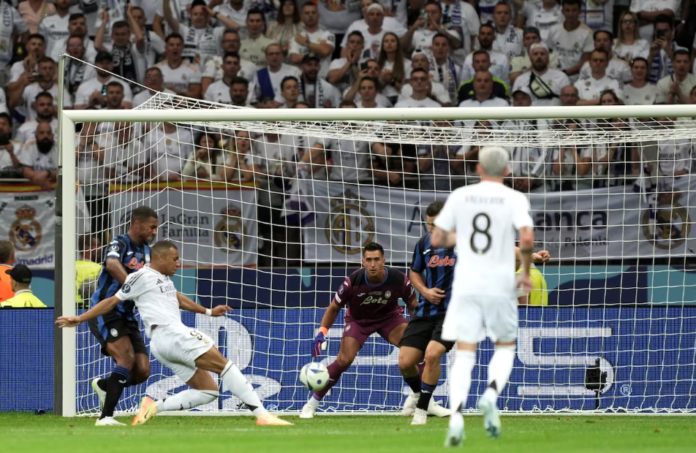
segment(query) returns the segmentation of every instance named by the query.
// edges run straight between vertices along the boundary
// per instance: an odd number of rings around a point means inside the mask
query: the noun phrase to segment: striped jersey
[[[114,238],[106,248],[104,254],[104,261],[100,275],[97,288],[91,299],[91,306],[95,305],[101,301],[115,295],[117,291],[121,288],[121,284],[106,271],[106,260],[113,258],[117,258],[128,274],[135,272],[150,262],[150,247],[146,244],[136,244],[127,234],[123,234]],[[116,318],[123,318],[127,320],[134,320],[134,302],[128,299],[122,303],[117,305],[112,311],[100,317],[99,322],[107,322]]]
[[[415,312],[418,317],[423,317],[441,315],[445,314],[451,297],[454,268],[456,260],[455,248],[438,248],[432,247],[429,232],[419,240],[415,247],[412,261],[411,270],[420,274],[424,277],[424,282],[428,288],[438,288],[445,291],[445,297],[439,305],[431,304],[422,294]]]

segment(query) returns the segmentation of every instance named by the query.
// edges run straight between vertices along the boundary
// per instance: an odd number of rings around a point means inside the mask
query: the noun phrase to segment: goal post
[[[357,143],[368,143],[368,155],[375,142],[417,147],[502,145],[511,148],[536,148],[550,155],[552,149],[605,147],[605,159],[610,145],[634,143],[640,154],[662,140],[696,141],[696,105],[402,109],[239,109],[157,93],[140,108],[129,110],[60,110],[60,196],[62,200],[59,304],[63,315],[75,313],[75,269],[81,223],[103,229],[91,232],[105,238],[126,232],[129,210],[142,203],[154,207],[160,216],[158,239],[170,238],[179,244],[185,269],[176,278],[178,289],[206,304],[222,302],[236,305],[232,317],[219,320],[185,314],[184,322],[210,333],[222,351],[243,370],[272,411],[298,412],[309,395],[295,378],[304,364],[312,360],[308,349],[323,310],[347,273],[359,266],[360,248],[368,239],[383,243],[389,264],[404,270],[409,267],[415,241],[426,231],[423,223],[428,202],[445,199],[451,190],[412,188],[365,179],[327,176],[329,150],[336,166],[341,152],[357,153]],[[640,166],[640,175],[618,176],[604,170],[588,178],[568,177],[568,181],[589,181],[589,186],[567,192],[533,193],[538,248],[551,248],[552,264],[540,268],[549,285],[550,305],[521,307],[518,359],[502,405],[511,412],[652,413],[696,413],[696,399],[686,382],[696,378],[693,345],[696,334],[696,307],[689,307],[696,284],[691,278],[691,242],[696,246],[690,220],[696,213],[689,171],[670,187],[683,198],[662,213],[633,180],[655,179],[657,160],[635,162],[624,154],[625,163]],[[404,388],[395,359],[399,352],[381,339],[371,338],[351,369],[328,397],[321,411],[345,413],[393,413],[403,401]],[[152,151],[168,146],[196,153],[202,136],[211,135],[236,147],[240,130],[250,140],[256,167],[268,169],[263,185],[257,180],[211,181],[198,164],[189,181],[165,180],[172,151]],[[61,330],[62,360],[55,365],[62,384],[62,416],[95,414],[99,405],[88,384],[91,378],[105,375],[111,369],[86,328]],[[155,362],[149,382],[126,390],[119,411],[132,411],[143,393],[160,398],[184,385]],[[101,155],[82,167],[76,125],[104,124],[88,133],[101,152],[123,153],[110,161]],[[108,200],[101,224],[77,212],[79,186],[94,200]],[[588,127],[518,128],[517,121],[581,119]],[[224,398],[201,409],[207,413],[239,413],[238,402],[228,391]],[[329,334],[329,351],[317,360],[334,360],[341,334],[342,314]],[[307,155],[270,162],[270,148],[284,154],[283,142]],[[449,358],[445,357],[436,399],[446,401]],[[545,168],[536,176],[545,182],[564,179],[553,175],[551,157],[542,158]],[[485,388],[485,367],[476,366],[472,398]],[[181,129],[150,139],[162,123],[176,123]],[[99,174],[98,188],[77,182],[86,173]],[[678,118],[670,129],[651,121],[640,118]],[[488,343],[479,354],[479,365],[487,363],[493,350]],[[322,142],[319,164],[307,138]],[[623,126],[602,127],[602,119],[624,119]],[[143,167],[163,160],[162,173]],[[117,144],[121,129],[132,135]],[[688,165],[675,153],[672,164]],[[595,160],[587,164],[599,167],[610,160]],[[465,170],[459,180],[476,178]],[[178,156],[181,168],[189,156]]]

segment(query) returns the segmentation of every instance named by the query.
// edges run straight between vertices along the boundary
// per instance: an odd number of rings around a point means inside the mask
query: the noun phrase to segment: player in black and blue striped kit
[[[453,347],[455,343],[441,340],[442,326],[450,299],[456,259],[455,249],[435,248],[430,245],[430,236],[435,220],[445,203],[437,201],[430,204],[426,211],[426,220],[429,233],[421,238],[415,248],[409,276],[414,286],[420,294],[420,299],[415,312],[416,316],[410,320],[400,343],[399,366],[404,379],[414,392],[407,398],[402,414],[408,416],[415,414],[411,424],[425,424],[428,413],[442,416],[442,408],[433,404],[432,397],[440,376],[440,358]],[[417,366],[425,357],[425,367],[420,377]]]
[[[100,343],[102,354],[112,357],[116,365],[108,378],[92,380],[92,386],[99,397],[103,412],[97,422],[97,426],[122,425],[113,418],[114,410],[125,387],[143,382],[149,377],[150,366],[149,355],[140,331],[138,322],[134,315],[134,301],[124,301],[116,306],[111,312],[89,321],[90,330]],[[156,212],[149,207],[141,206],[132,211],[130,228],[127,233],[115,237],[105,249],[104,260],[97,288],[91,299],[92,306],[114,295],[124,283],[128,275],[140,269],[151,261],[149,244],[157,233],[158,221]]]

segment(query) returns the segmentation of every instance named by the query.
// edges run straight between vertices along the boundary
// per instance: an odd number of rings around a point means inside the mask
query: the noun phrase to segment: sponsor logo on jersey
[[[455,264],[456,259],[453,257],[447,257],[441,258],[438,256],[432,256],[428,264],[429,267],[435,267],[454,266]]]
[[[388,299],[383,298],[381,297],[377,297],[369,296],[359,305],[380,304],[384,305],[388,303]]]
[[[234,205],[230,204],[220,212],[222,218],[215,226],[214,240],[216,247],[228,253],[232,253],[237,252],[243,249],[247,234],[242,219],[242,211]]]
[[[370,296],[381,296],[382,294],[382,292],[380,291],[374,291],[369,293]]]
[[[654,222],[650,218],[650,210],[646,210],[643,215],[641,223],[644,236],[654,247],[664,250],[669,250],[678,247],[684,243],[689,236],[691,225],[689,211],[677,202],[682,193],[675,193],[667,192],[658,196],[658,202],[657,211]]]
[[[327,239],[336,251],[349,255],[359,254],[364,246],[373,241],[375,234],[375,221],[372,215],[366,210],[367,202],[361,201],[357,194],[347,190],[343,195],[331,200],[331,210],[326,220],[325,227],[325,232]]]
[[[16,218],[10,227],[9,236],[13,244],[18,251],[25,252],[33,250],[40,244],[42,237],[42,229],[40,223],[34,219],[37,213],[35,209],[29,206],[24,205],[15,212]]]

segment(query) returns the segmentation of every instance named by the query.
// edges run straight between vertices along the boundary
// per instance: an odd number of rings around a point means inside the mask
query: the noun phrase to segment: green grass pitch
[[[442,451],[448,420],[430,418],[426,426],[410,427],[410,419],[397,416],[320,416],[312,420],[301,420],[296,417],[283,417],[296,425],[288,427],[257,427],[252,417],[159,417],[140,427],[94,427],[94,419],[84,418],[66,419],[51,415],[37,416],[32,414],[4,413],[0,415],[0,451],[23,453],[178,453],[230,453],[234,452],[253,453],[280,452],[285,453],[334,452],[368,453],[389,452],[396,453]],[[480,416],[465,416],[467,438],[463,447],[466,452],[562,453],[585,452],[599,453],[612,452],[696,452],[696,417],[571,416],[554,415],[550,416],[503,416],[503,435],[497,440],[488,439],[483,430]],[[130,424],[131,417],[119,419]]]

